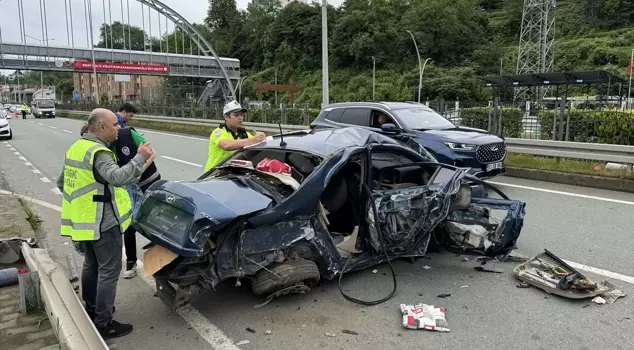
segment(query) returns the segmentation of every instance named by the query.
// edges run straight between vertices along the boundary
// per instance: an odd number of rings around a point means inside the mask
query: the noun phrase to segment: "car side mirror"
[[[391,123],[386,123],[381,125],[381,130],[385,132],[392,133],[398,133],[400,130],[395,124]]]

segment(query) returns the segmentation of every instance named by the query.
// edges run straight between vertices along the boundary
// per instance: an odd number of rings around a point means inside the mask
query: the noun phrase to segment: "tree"
[[[236,21],[239,17],[239,12],[238,12],[235,0],[209,0],[209,7],[207,15],[205,19],[205,24],[212,30],[225,29],[234,27]]]
[[[124,49],[130,49],[138,51],[145,51],[146,45],[146,33],[139,27],[127,25],[117,21],[116,21],[111,25],[103,23],[100,28],[100,40],[95,47],[105,48]]]

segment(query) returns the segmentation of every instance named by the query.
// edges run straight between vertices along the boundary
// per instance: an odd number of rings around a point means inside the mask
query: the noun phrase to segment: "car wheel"
[[[320,273],[318,267],[315,262],[308,260],[288,260],[269,269],[262,269],[256,275],[252,283],[252,290],[255,295],[269,295],[300,282],[317,283],[320,279]]]
[[[8,140],[12,140],[12,135],[13,137],[12,132],[11,130],[9,134],[9,136],[5,139]]]

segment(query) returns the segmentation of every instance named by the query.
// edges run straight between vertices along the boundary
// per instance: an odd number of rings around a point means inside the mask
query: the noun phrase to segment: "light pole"
[[[375,98],[375,66],[376,61],[374,56],[372,56],[373,64],[373,80],[372,87],[373,85],[372,99],[374,102]]]
[[[243,81],[249,76],[245,76],[241,78],[237,86],[236,87],[238,90],[240,102],[239,100],[238,102],[242,103],[242,96],[241,92],[242,86]]]
[[[420,87],[422,87],[422,77],[424,73],[424,72],[427,62],[431,60],[431,58],[427,58],[424,63],[422,69],[420,76],[421,78],[420,83]],[[421,91],[419,87],[419,94],[418,101],[420,104],[420,99]]]
[[[325,106],[329,104],[328,75],[328,53],[327,20],[327,0],[322,0],[322,91],[323,95],[322,100],[322,105]]]
[[[422,73],[423,69],[421,65],[421,61],[420,54],[418,48],[417,43],[412,32],[409,30],[407,30],[415,46],[419,67],[419,76],[418,97],[418,103],[420,103],[420,97],[422,86]]]
[[[55,38],[47,39],[39,39],[35,37],[25,34],[25,36],[38,41],[44,44],[45,41],[48,46],[48,42],[51,41],[55,40]],[[40,90],[43,90],[43,72],[44,71],[40,70],[41,81]]]

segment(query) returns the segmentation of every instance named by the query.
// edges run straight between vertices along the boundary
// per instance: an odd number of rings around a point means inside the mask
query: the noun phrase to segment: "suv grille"
[[[479,146],[476,151],[476,156],[477,160],[481,163],[487,163],[498,162],[503,160],[506,154],[506,147],[504,143],[492,143],[494,144],[483,145]]]

